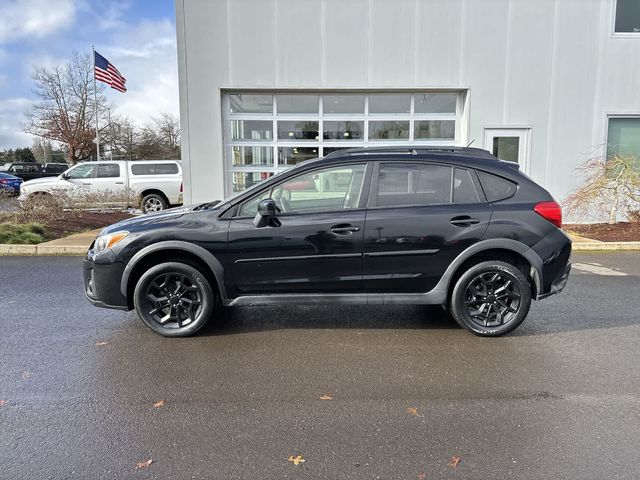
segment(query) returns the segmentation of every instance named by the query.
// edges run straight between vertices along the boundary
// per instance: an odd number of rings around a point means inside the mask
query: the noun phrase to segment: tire
[[[461,275],[455,284],[449,300],[449,311],[456,322],[464,328],[479,336],[492,337],[500,336],[511,332],[521,324],[527,316],[531,302],[531,287],[525,275],[513,265],[502,261],[486,261],[481,263],[474,265]]]
[[[162,195],[152,193],[143,196],[140,203],[140,207],[143,213],[156,212],[164,210],[168,208],[168,203]]]
[[[202,328],[210,318],[216,303],[216,298],[209,281],[199,270],[188,264],[177,262],[161,263],[151,268],[143,274],[137,282],[134,292],[134,307],[141,320],[152,330],[165,337],[180,337],[192,335]]]

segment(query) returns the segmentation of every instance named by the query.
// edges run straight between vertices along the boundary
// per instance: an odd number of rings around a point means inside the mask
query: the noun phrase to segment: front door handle
[[[461,216],[457,216],[450,219],[450,223],[455,226],[463,227],[467,227],[472,225],[473,224],[477,224],[481,221],[479,219],[475,218],[465,215]]]
[[[355,232],[359,231],[360,229],[359,227],[347,224],[341,224],[331,227],[330,231],[338,235],[350,235]]]

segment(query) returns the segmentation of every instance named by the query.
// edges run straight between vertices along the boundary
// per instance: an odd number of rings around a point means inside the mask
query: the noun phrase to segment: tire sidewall
[[[531,302],[531,291],[529,283],[523,273],[514,266],[508,263],[500,261],[487,261],[475,265],[471,267],[459,277],[452,292],[449,304],[451,313],[455,320],[463,327],[477,335],[481,336],[492,337],[504,335],[512,331],[520,325],[525,319],[528,313]],[[506,324],[496,327],[483,327],[474,322],[464,306],[464,301],[466,290],[470,282],[482,272],[498,271],[505,273],[518,281],[521,297],[520,302],[521,302],[515,317]]]
[[[192,335],[202,328],[208,321],[213,311],[215,304],[215,296],[209,281],[199,270],[190,265],[178,262],[170,262],[157,265],[151,268],[147,271],[138,279],[134,292],[134,306],[137,314],[144,324],[152,330],[161,335],[167,337],[180,337]],[[198,284],[202,291],[202,310],[194,322],[185,327],[177,329],[166,328],[159,324],[144,312],[143,307],[145,301],[144,297],[148,286],[156,277],[163,273],[180,273],[188,275]]]
[[[166,201],[161,195],[155,194],[148,194],[141,198],[140,206],[143,213],[153,213],[158,211],[155,211],[147,211],[145,208],[145,203],[147,199],[152,198],[156,198],[161,201],[162,209],[160,211],[166,210],[168,207],[168,205]]]

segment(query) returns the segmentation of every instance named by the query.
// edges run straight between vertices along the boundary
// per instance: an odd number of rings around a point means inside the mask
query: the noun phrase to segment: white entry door
[[[504,128],[485,128],[484,148],[500,159],[515,162],[520,165],[520,170],[525,173],[529,173],[530,139],[531,128]]]

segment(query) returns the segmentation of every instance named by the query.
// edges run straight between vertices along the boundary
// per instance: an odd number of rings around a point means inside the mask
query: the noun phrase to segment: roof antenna
[[[474,143],[475,139],[474,139],[465,147],[467,148],[469,147]]]

